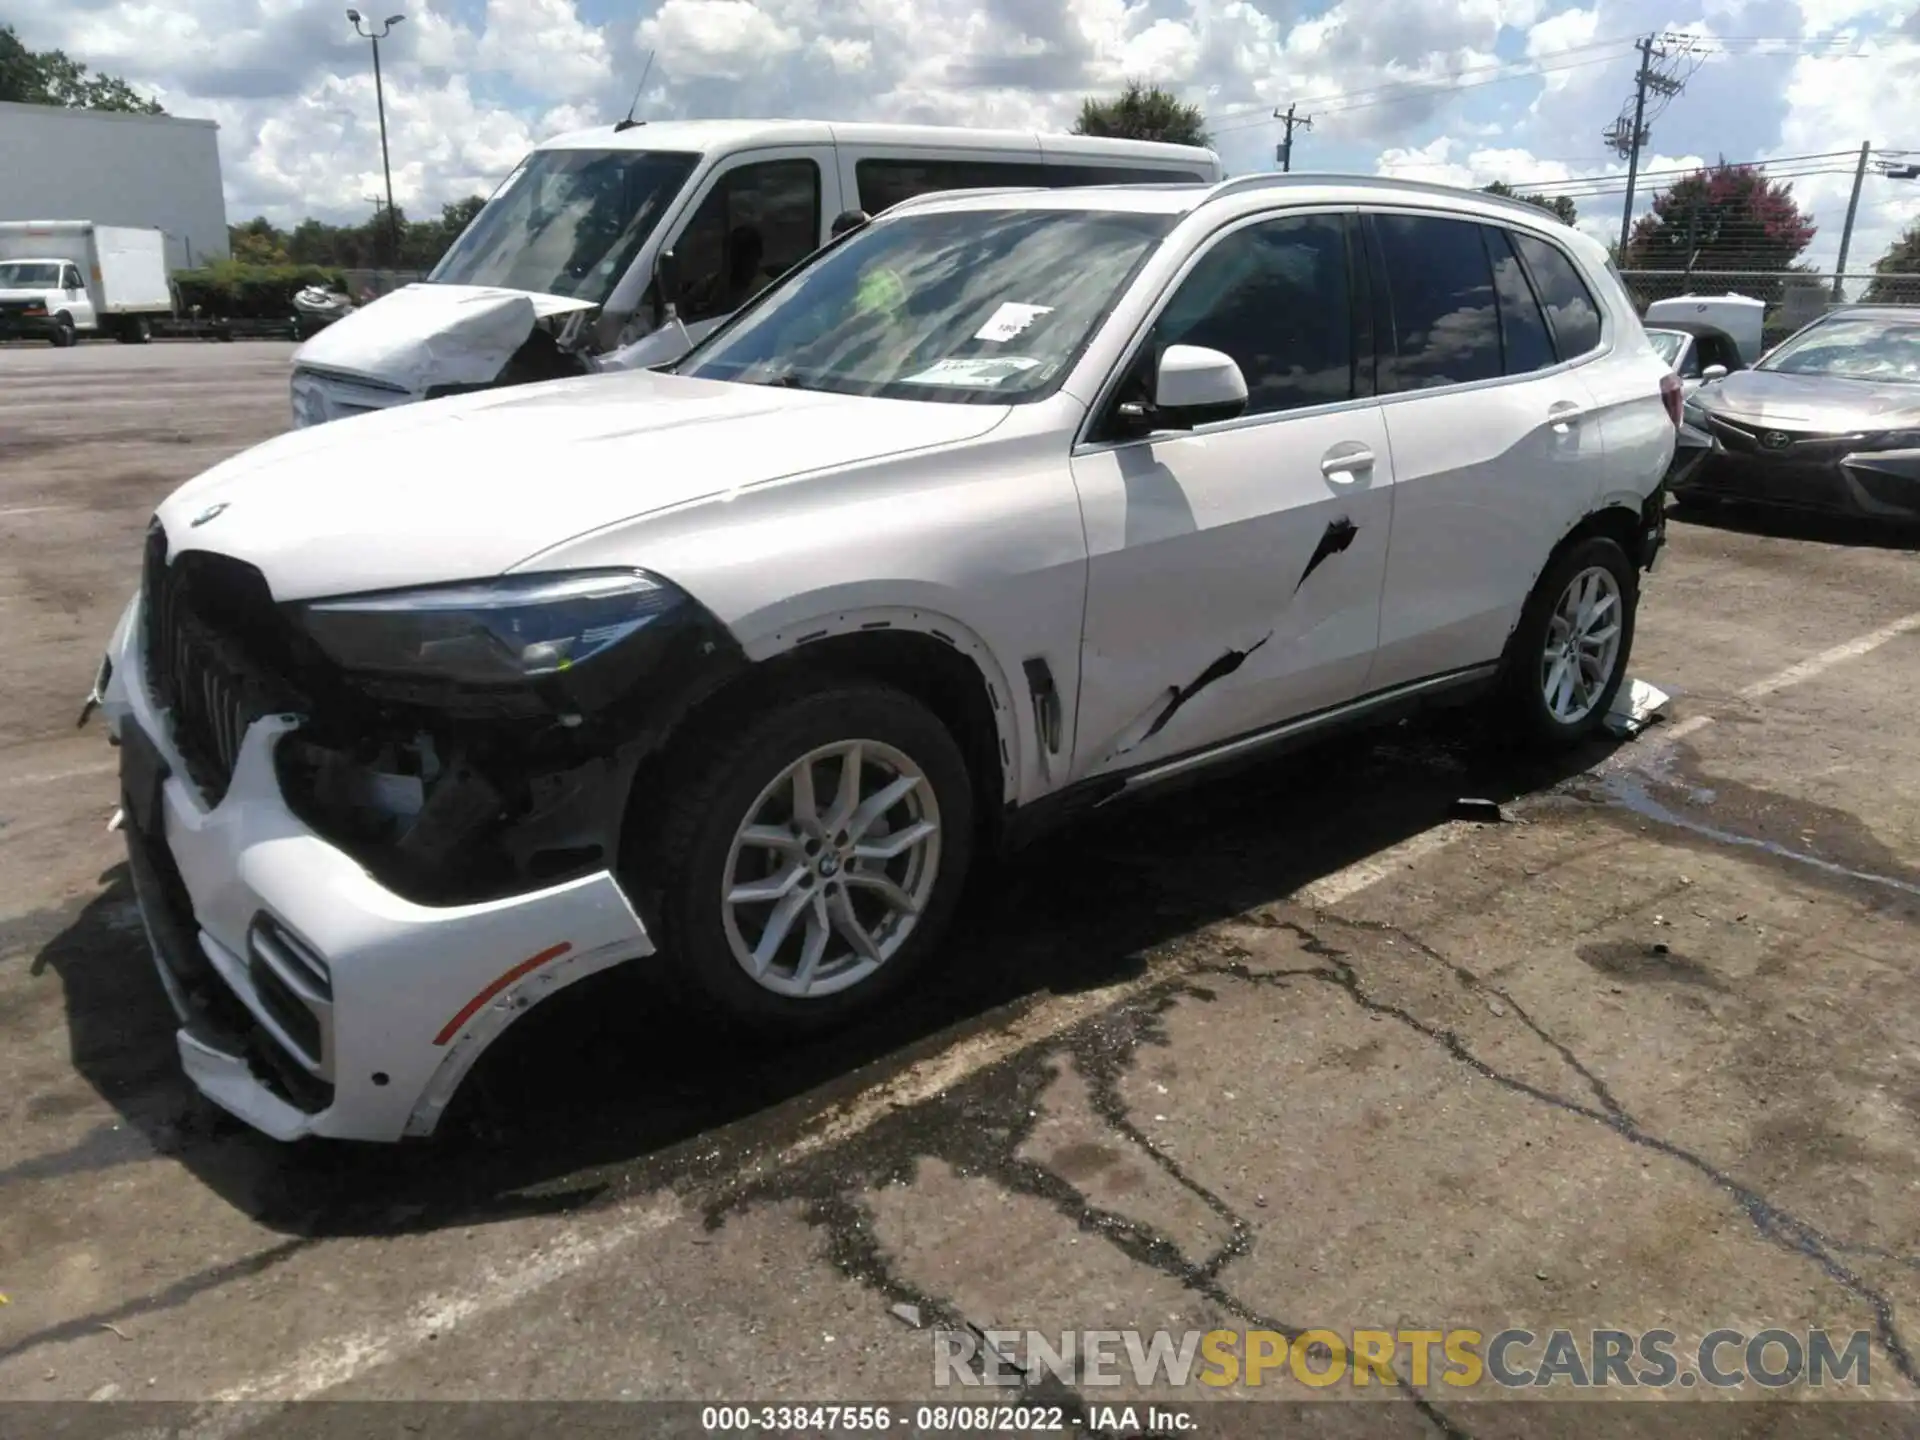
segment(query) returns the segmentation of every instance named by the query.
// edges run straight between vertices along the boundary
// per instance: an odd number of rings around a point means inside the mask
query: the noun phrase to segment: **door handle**
[[[1338,483],[1350,483],[1359,472],[1372,470],[1375,458],[1372,451],[1363,445],[1350,442],[1335,447],[1327,452],[1320,463],[1321,472],[1325,477]]]
[[[1554,432],[1567,435],[1587,413],[1585,408],[1571,401],[1559,401],[1549,406],[1548,415]]]

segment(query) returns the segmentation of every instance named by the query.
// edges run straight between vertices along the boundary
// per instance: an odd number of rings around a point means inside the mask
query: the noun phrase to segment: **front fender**
[[[731,629],[750,663],[766,662],[824,639],[858,633],[901,631],[926,635],[954,649],[973,663],[988,691],[1003,763],[1003,800],[1012,804],[1042,781],[1027,781],[1025,759],[1033,755],[1036,739],[1030,708],[1019,703],[1019,696],[993,649],[974,629],[937,605],[859,603],[851,594],[839,597],[830,591],[792,598],[744,618]],[[833,605],[836,597],[849,602]]]

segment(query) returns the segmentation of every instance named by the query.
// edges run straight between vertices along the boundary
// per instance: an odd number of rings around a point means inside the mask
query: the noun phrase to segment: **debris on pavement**
[[[1450,808],[1450,818],[1491,823],[1502,823],[1506,818],[1499,804],[1491,799],[1468,797],[1462,797],[1455,800]]]
[[[1618,738],[1632,738],[1665,717],[1665,712],[1671,698],[1668,693],[1642,680],[1632,678],[1620,688],[1604,722],[1606,729]]]
[[[915,1328],[921,1328],[922,1324],[920,1307],[914,1304],[903,1302],[894,1304],[891,1308],[891,1313],[905,1323]]]

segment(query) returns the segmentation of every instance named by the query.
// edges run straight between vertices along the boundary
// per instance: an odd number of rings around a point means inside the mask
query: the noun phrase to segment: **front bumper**
[[[0,311],[0,341],[26,339],[45,339],[54,332],[55,322],[51,315],[43,313],[37,315]]]
[[[1920,519],[1920,450],[1862,451],[1809,457],[1789,451],[1781,454],[1745,453],[1730,449],[1719,438],[1690,427],[1693,443],[1681,445],[1667,480],[1675,495],[1719,499],[1856,517],[1907,520]]]
[[[605,871],[551,887],[483,903],[433,908],[408,901],[377,883],[352,857],[309,830],[283,801],[272,760],[276,744],[300,723],[295,716],[267,716],[247,730],[227,794],[212,808],[197,791],[145,686],[137,600],[116,632],[104,711],[121,743],[123,798],[130,868],[159,975],[182,1025],[177,1042],[187,1076],[209,1099],[277,1140],[312,1135],[381,1142],[429,1134],[478,1055],[518,1013],[565,984],[654,950],[621,886]]]

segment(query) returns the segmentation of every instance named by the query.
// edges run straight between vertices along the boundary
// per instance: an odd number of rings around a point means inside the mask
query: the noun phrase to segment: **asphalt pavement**
[[[985,879],[925,993],[855,1033],[792,1049],[731,1048],[667,1013],[636,966],[541,1006],[486,1065],[449,1136],[405,1148],[278,1147],[215,1112],[184,1083],[110,819],[116,771],[101,728],[74,725],[111,623],[133,586],[144,521],[173,485],[287,425],[287,344],[0,347],[0,1215],[0,1397],[191,1402],[204,1420],[226,1402],[326,1399],[898,1402],[965,1398],[935,1384],[935,1330],[1275,1330],[1671,1330],[1685,1356],[1712,1330],[1870,1333],[1870,1397],[1911,1399],[1920,1285],[1920,929],[1920,567],[1900,538],[1735,517],[1673,527],[1670,550],[1648,585],[1632,669],[1674,695],[1664,724],[1549,771],[1505,759],[1462,719],[1400,727],[1079,827]],[[1369,1419],[1368,1434],[1583,1434],[1585,1406],[1530,1417],[1398,1366],[1400,1406]],[[1088,1400],[1201,1401],[1196,1387],[1049,1391],[1085,1429]],[[1271,1403],[1361,1393],[1282,1378],[1207,1392]],[[1463,796],[1498,802],[1501,820],[1453,819]]]

